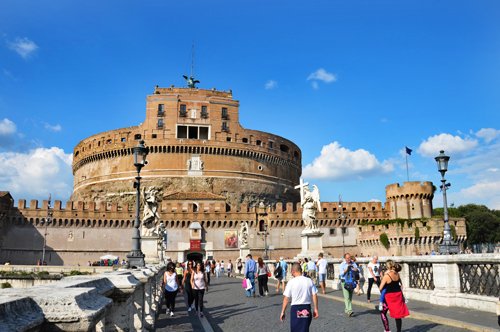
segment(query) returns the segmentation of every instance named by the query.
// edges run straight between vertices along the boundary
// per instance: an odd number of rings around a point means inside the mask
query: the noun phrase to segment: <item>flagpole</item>
[[[406,169],[407,171],[407,182],[409,182],[409,176],[408,161],[408,152],[407,154],[405,150]]]

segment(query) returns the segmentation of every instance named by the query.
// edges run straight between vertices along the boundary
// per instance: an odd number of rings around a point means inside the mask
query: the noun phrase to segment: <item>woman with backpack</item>
[[[380,291],[385,291],[383,306],[381,313],[381,318],[385,331],[390,331],[387,316],[387,311],[389,311],[391,317],[395,319],[398,332],[402,331],[402,318],[403,318],[409,315],[409,311],[405,303],[401,286],[401,280],[398,272],[401,271],[401,266],[390,259],[386,263],[387,271],[381,280]]]

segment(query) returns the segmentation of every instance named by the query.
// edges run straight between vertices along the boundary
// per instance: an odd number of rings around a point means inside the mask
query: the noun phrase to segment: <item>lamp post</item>
[[[53,213],[50,208],[51,204],[51,196],[49,193],[49,198],[47,208],[47,216],[45,220],[44,240],[43,245],[41,263],[40,261],[40,265],[45,265],[45,260],[46,246],[47,240],[46,242],[47,236],[48,225],[52,222],[52,215]]]
[[[142,139],[137,146],[133,148],[134,164],[136,168],[137,172],[136,180],[134,183],[134,188],[136,188],[136,215],[133,232],[132,239],[132,249],[127,256],[129,268],[136,268],[145,266],[144,254],[141,249],[140,222],[140,179],[141,181],[140,173],[141,169],[147,164],[146,157],[148,153],[148,149],[144,146],[144,142]]]
[[[451,229],[449,223],[448,211],[447,204],[447,195],[446,193],[447,189],[450,185],[450,183],[446,183],[444,176],[447,171],[448,167],[448,162],[450,157],[444,154],[444,150],[441,150],[439,155],[435,159],[438,166],[438,170],[441,174],[441,189],[443,193],[443,213],[444,225],[443,240],[439,248],[440,255],[441,254],[459,253],[458,245],[454,241],[451,234]]]
[[[340,195],[339,196],[339,217],[341,221],[342,242],[342,247],[343,255],[345,255],[345,229],[346,231],[345,223],[346,215],[344,214],[343,207],[342,199]]]
[[[163,264],[164,262],[164,253],[163,255],[164,248],[164,244],[166,235],[166,231],[165,226],[163,222],[162,221],[159,225],[158,238],[158,245],[160,252],[160,263]]]

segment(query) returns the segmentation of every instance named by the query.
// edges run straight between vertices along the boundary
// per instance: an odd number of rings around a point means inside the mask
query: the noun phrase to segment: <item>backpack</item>
[[[278,263],[278,265],[274,271],[274,274],[275,278],[278,278],[282,276],[283,269],[282,268],[281,263]]]
[[[344,288],[349,291],[353,291],[356,287],[357,285],[355,277],[355,270],[354,272],[350,266],[344,276]]]

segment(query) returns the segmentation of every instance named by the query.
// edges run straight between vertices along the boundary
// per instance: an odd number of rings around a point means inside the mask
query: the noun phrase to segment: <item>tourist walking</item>
[[[209,260],[207,260],[205,264],[205,271],[207,279],[207,285],[210,285],[211,266],[211,264]]]
[[[387,271],[383,277],[379,289],[381,291],[385,289],[385,293],[383,305],[383,309],[381,312],[381,319],[386,332],[390,331],[387,316],[387,311],[389,311],[391,317],[395,319],[397,332],[401,332],[402,328],[402,319],[410,314],[405,302],[402,291],[399,273],[401,270],[401,266],[390,259],[386,263]]]
[[[182,284],[184,288],[184,291],[187,296],[187,302],[188,312],[190,312],[193,308],[194,310],[194,294],[193,290],[191,286],[191,277],[194,271],[193,266],[193,261],[188,261],[186,267],[182,281],[181,285]]]
[[[175,267],[174,263],[170,262],[167,266],[166,271],[163,278],[163,282],[165,290],[166,306],[167,307],[166,311],[167,315],[174,316],[175,304],[175,299],[180,287],[176,272],[175,271]]]
[[[251,288],[246,290],[246,296],[249,297],[254,296],[255,298],[255,278],[256,268],[257,270],[256,262],[252,259],[252,255],[248,254],[246,257],[245,270],[245,278],[249,279],[251,283]]]
[[[184,284],[182,283],[184,271],[183,266],[182,268],[181,263],[177,262],[176,264],[175,271],[177,275],[178,280],[180,285]]]
[[[232,277],[233,265],[232,261],[230,259],[229,262],[227,264],[227,275],[228,277]]]
[[[195,308],[198,313],[199,317],[203,317],[203,303],[205,291],[208,292],[208,283],[206,279],[206,274],[203,267],[201,262],[197,262],[195,270],[191,277],[191,284],[194,294]]]
[[[288,267],[287,263],[284,261],[283,257],[279,257],[281,258],[277,261],[275,268],[275,277],[278,281],[276,291],[278,293],[281,287],[282,291],[286,290],[285,289],[286,281],[287,267]]]
[[[316,278],[317,278],[316,274],[317,270],[317,267],[315,262],[311,259],[310,259],[307,264],[307,275],[316,285],[317,281]]]
[[[367,301],[371,303],[371,290],[374,283],[379,287],[380,287],[381,280],[380,275],[380,264],[378,261],[378,256],[374,255],[367,268],[368,270],[368,280],[367,297]]]
[[[363,289],[361,288],[361,284],[360,279],[361,281],[361,275],[362,269],[360,265],[358,265],[358,270],[353,274],[355,275],[356,287],[354,291],[355,294],[359,296],[363,294]],[[355,255],[353,258],[352,256],[352,261],[357,264],[356,261],[357,261],[357,257]]]
[[[290,324],[290,332],[308,332],[313,316],[315,319],[319,317],[318,309],[317,290],[312,280],[310,278],[302,276],[302,269],[300,264],[294,263],[292,266],[291,272],[293,277],[288,283],[283,294],[284,295],[280,320],[283,322],[285,318],[285,312],[288,304],[291,299]],[[314,305],[314,310],[311,310],[311,301]]]
[[[219,278],[221,269],[220,261],[217,261],[217,262],[215,266],[215,272],[216,278]]]
[[[263,295],[267,296],[269,291],[268,288],[268,275],[269,271],[268,268],[261,257],[258,258],[257,269],[257,275],[259,287],[259,294],[262,298]]]
[[[322,294],[325,294],[326,290],[326,283],[327,267],[327,263],[326,259],[323,258],[323,253],[318,254],[317,268],[318,266],[318,282],[321,288]]]
[[[237,263],[238,274],[240,275],[242,274],[241,272],[243,268],[243,264],[241,258],[238,258]]]
[[[345,312],[349,317],[353,317],[352,305],[352,301],[353,291],[356,286],[352,287],[352,282],[356,283],[355,282],[354,272],[358,270],[357,264],[351,260],[351,255],[347,252],[344,256],[344,261],[340,265],[340,276],[343,294],[345,306]]]

